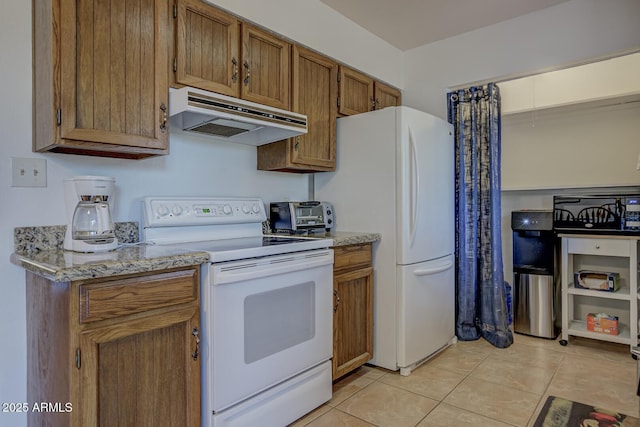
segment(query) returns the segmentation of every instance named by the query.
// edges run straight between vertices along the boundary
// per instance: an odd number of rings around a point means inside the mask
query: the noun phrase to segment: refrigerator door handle
[[[413,246],[416,230],[416,225],[418,214],[419,179],[416,150],[413,133],[410,128],[409,131],[410,163],[409,161],[410,169],[410,219],[409,223],[410,241],[409,246]]]
[[[441,266],[436,267],[427,269],[421,269],[415,270],[413,271],[414,275],[419,276],[423,276],[436,274],[448,270],[453,267],[453,262],[450,261],[445,264]]]

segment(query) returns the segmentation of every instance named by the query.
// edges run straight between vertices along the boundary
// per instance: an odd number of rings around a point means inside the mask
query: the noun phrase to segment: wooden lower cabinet
[[[334,381],[369,361],[373,356],[373,270],[371,262],[372,256],[372,243],[334,247],[334,333],[332,374]]]
[[[28,426],[181,426],[200,426],[200,388],[199,265],[193,267],[102,279],[68,282],[53,282],[27,271],[28,400],[30,405],[42,402],[58,405],[59,411],[29,411]]]

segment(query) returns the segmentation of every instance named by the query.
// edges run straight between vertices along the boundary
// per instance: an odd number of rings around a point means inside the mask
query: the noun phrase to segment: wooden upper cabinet
[[[288,110],[290,106],[290,65],[291,45],[287,41],[247,23],[242,22],[235,17],[200,0],[177,0],[173,14],[174,22],[172,39],[174,51],[173,70],[174,76],[172,82],[173,86],[190,86],[271,106]]]
[[[401,92],[397,89],[380,82],[375,81],[374,88],[375,109],[382,109],[391,106],[401,106]]]
[[[168,19],[167,2],[162,0],[147,0],[133,3],[122,0],[103,1],[91,0],[42,0],[34,3],[34,150],[117,157],[139,158],[168,153],[168,109],[167,37]]]
[[[307,49],[296,46],[294,48],[292,81],[293,103],[292,107],[293,111],[307,115],[308,123],[308,133],[295,138],[295,142],[291,148],[291,157],[293,163],[303,164],[317,167],[316,170],[335,170],[336,156],[336,125],[337,105],[336,101],[338,92],[337,81],[338,64],[332,60]]]
[[[397,106],[401,105],[401,94],[399,90],[383,83],[376,81],[372,78],[364,74],[344,66],[340,66],[339,107],[339,114],[344,116],[362,113],[391,106]]]
[[[258,169],[297,172],[335,171],[336,155],[337,73],[338,65],[335,61],[303,47],[293,45],[292,66],[292,110],[306,115],[308,122],[308,133],[297,137],[264,145],[258,147]]]
[[[347,67],[340,66],[339,89],[339,114],[344,115],[352,115],[367,112],[373,110],[374,81],[371,77]]]
[[[240,88],[239,83],[240,58],[239,53],[239,23],[236,18],[208,5],[200,0],[178,0],[174,9],[174,39],[175,57],[173,63],[175,84],[191,86],[230,96],[238,97]]]
[[[241,98],[258,103],[289,110],[290,106],[290,74],[291,46],[288,42],[249,24],[242,23],[242,49]]]

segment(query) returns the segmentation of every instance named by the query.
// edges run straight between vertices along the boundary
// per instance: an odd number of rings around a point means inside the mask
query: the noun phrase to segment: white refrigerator
[[[335,172],[314,174],[315,199],[332,202],[334,209],[335,231],[381,232],[381,241],[374,243],[374,357],[369,363],[408,375],[417,365],[455,340],[454,237],[454,139],[452,126],[442,119],[408,107],[390,107],[384,109],[337,119],[337,167]]]

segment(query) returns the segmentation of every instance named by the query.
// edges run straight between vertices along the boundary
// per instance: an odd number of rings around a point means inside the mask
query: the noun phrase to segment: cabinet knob
[[[595,245],[595,249],[600,249],[600,245]]]

